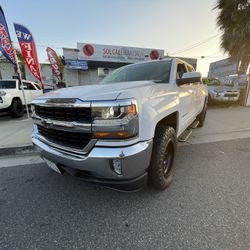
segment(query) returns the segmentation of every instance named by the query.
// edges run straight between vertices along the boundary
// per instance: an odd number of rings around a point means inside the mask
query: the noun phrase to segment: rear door
[[[28,104],[32,102],[32,101],[36,96],[37,90],[33,84],[31,82],[27,81],[23,81],[24,88],[26,99],[26,100]]]
[[[34,83],[32,82],[31,84],[35,87],[35,91],[34,89],[32,93],[33,95],[33,99],[43,94],[42,88],[38,85],[40,84]]]

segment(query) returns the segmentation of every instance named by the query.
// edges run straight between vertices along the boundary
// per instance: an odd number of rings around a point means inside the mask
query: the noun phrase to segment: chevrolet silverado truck
[[[0,80],[0,111],[3,112],[7,112],[13,117],[19,117],[23,116],[24,110],[24,106],[25,104],[23,94],[19,80],[15,79],[10,79],[12,80]],[[40,86],[36,83],[29,81],[23,80],[24,91],[27,104],[31,104],[32,100],[39,96],[43,94],[43,92]]]
[[[59,173],[69,174],[90,182],[101,184],[112,188],[129,191],[136,190],[148,183],[155,188],[162,190],[166,188],[172,180],[175,168],[174,160],[178,141],[186,141],[193,128],[203,126],[206,114],[208,93],[207,88],[202,82],[200,73],[194,71],[193,67],[187,63],[176,58],[143,62],[122,67],[112,72],[100,84],[67,88],[54,91],[35,99],[32,103],[32,115],[34,124],[32,136],[32,141],[49,167]]]

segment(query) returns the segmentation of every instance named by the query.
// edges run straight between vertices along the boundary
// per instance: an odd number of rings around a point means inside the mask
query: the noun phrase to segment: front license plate
[[[52,169],[54,171],[60,174],[61,174],[61,172],[58,168],[55,163],[45,158],[42,159],[46,162],[46,163],[48,167]]]

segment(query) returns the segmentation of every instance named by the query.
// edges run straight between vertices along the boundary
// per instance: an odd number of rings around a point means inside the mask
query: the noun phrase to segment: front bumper
[[[239,100],[239,95],[230,97],[226,97],[223,95],[214,95],[212,98],[213,101],[220,102],[235,102]]]
[[[0,96],[0,110],[7,110],[11,105],[11,99],[5,96]]]
[[[150,163],[153,141],[151,140],[137,143],[133,145],[124,147],[102,147],[94,146],[87,155],[73,155],[67,152],[64,152],[53,147],[43,142],[33,133],[32,139],[33,143],[39,150],[42,158],[46,158],[55,163],[60,170],[74,176],[77,176],[83,180],[100,184],[114,188],[129,191],[138,189],[147,182],[147,170]],[[118,175],[112,170],[111,163],[112,159],[121,159],[122,163],[122,175]]]

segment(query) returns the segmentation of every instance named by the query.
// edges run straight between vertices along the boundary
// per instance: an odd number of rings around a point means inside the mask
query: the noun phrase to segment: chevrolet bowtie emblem
[[[43,119],[42,121],[41,119],[41,124],[45,127],[49,127],[54,124],[53,123],[51,120],[47,119]]]

